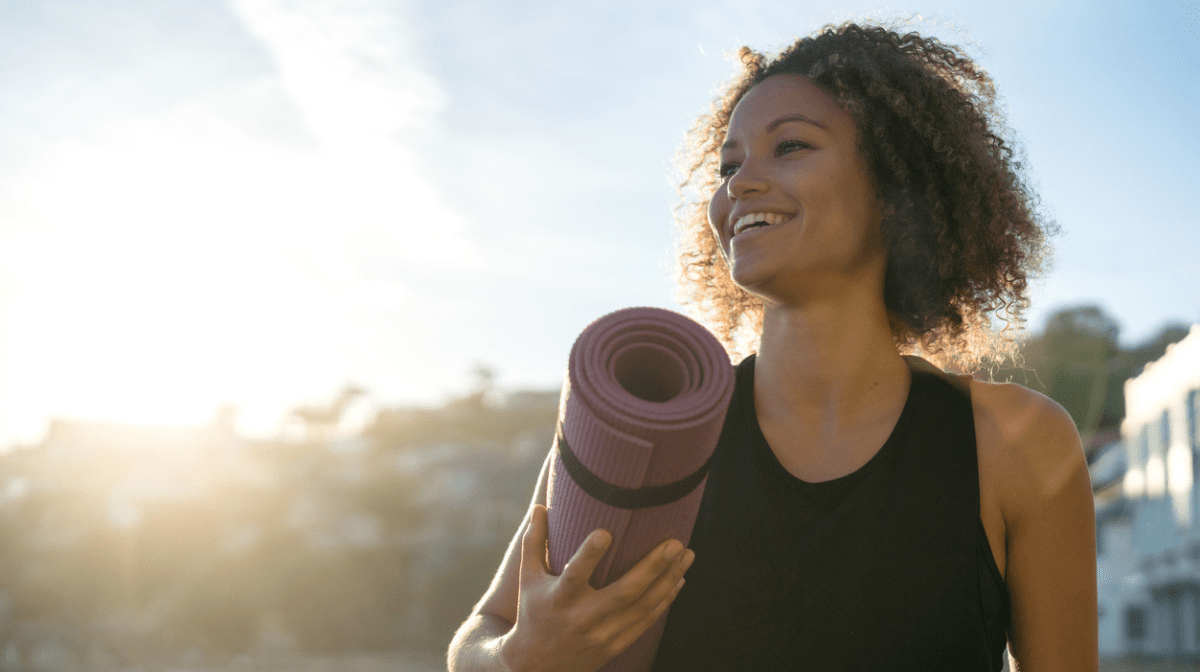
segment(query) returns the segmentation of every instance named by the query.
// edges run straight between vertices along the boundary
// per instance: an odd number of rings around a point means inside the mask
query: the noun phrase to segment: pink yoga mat
[[[702,326],[677,313],[657,308],[628,308],[604,316],[585,328],[572,347],[560,405],[558,434],[548,481],[549,559],[552,572],[558,575],[592,529],[603,528],[613,534],[613,543],[590,580],[597,589],[617,579],[666,538],[674,538],[688,544],[703,491],[708,462],[718,440],[734,385],[734,368],[719,341]],[[627,650],[601,669],[607,672],[644,672],[651,668],[665,621],[665,615]]]

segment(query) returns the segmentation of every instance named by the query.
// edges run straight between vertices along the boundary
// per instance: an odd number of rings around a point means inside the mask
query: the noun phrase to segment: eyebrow
[[[798,113],[779,118],[773,121],[767,126],[767,131],[773,131],[781,125],[785,123],[797,121],[810,124],[827,131],[826,125],[821,122],[810,118],[802,114]]]
[[[794,122],[800,122],[809,124],[815,126],[824,130],[828,130],[825,124],[802,114],[796,113],[776,119],[768,124],[766,128],[767,132],[772,132],[785,123]],[[727,141],[720,146],[722,150],[730,148],[738,144],[734,141]]]

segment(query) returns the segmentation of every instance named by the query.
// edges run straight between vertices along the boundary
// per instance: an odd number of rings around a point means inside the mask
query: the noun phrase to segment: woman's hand
[[[629,646],[665,612],[684,583],[682,576],[694,558],[694,553],[675,540],[664,541],[618,580],[599,590],[589,585],[589,578],[612,541],[611,536],[603,530],[593,532],[567,564],[559,577],[550,574],[547,562],[548,519],[545,507],[536,504],[528,528],[522,540],[517,618],[513,628],[502,638],[500,657],[513,672],[590,672],[598,669]]]

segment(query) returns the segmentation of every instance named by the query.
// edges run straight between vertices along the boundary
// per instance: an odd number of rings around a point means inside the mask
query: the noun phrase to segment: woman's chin
[[[730,266],[731,278],[736,285],[746,291],[754,294],[758,294],[758,289],[764,281],[769,280],[769,274],[764,274],[761,269],[755,268],[754,264],[733,262]]]
[[[731,270],[731,278],[736,285],[743,290],[766,302],[773,302],[771,286],[779,284],[777,275],[761,268],[754,268],[747,264],[742,266],[735,265]]]

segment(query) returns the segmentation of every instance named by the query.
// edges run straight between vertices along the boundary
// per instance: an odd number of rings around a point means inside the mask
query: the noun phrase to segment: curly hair
[[[902,354],[920,354],[943,366],[972,370],[983,364],[993,367],[1017,353],[1017,339],[1024,322],[1029,281],[1046,268],[1053,225],[1039,214],[1036,196],[1023,178],[1024,167],[1016,144],[1008,139],[991,78],[957,48],[912,32],[901,34],[883,26],[846,23],[802,39],[772,58],[744,47],[738,52],[743,69],[692,128],[680,156],[684,176],[676,219],[679,230],[679,299],[711,327],[731,352],[746,351],[748,338],[762,332],[763,301],[734,284],[707,218],[707,204],[719,186],[719,153],[734,107],[753,86],[776,74],[799,74],[816,84],[852,116],[858,130],[859,146],[883,206],[883,232],[888,248],[883,298],[896,344]]]

